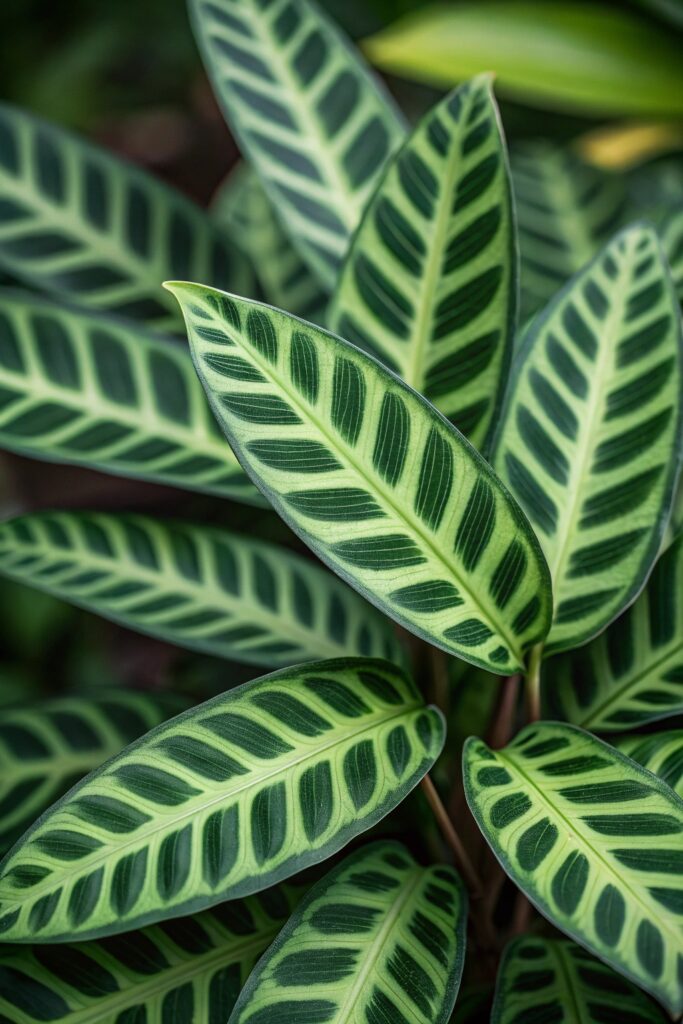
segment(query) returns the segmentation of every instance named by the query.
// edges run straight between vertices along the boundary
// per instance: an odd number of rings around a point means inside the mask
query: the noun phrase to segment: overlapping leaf
[[[618,742],[618,747],[628,756],[658,776],[683,799],[683,729],[674,729],[641,736],[630,736],[621,738]]]
[[[238,458],[284,519],[320,557],[385,612],[433,644],[503,675],[520,667],[526,648],[544,637],[551,609],[547,571],[532,531],[490,469],[465,440],[429,404],[370,357],[327,332],[278,311],[197,285],[176,283],[171,286],[184,308],[197,371]]]
[[[212,207],[213,217],[240,246],[249,257],[260,286],[263,300],[268,303],[316,323],[324,324],[328,300],[325,292],[302,258],[277,218],[275,211],[256,175],[249,167],[241,166],[231,175],[218,192]]]
[[[200,1024],[224,1024],[255,962],[277,934],[297,899],[296,891],[278,887],[255,897],[224,904],[192,917],[177,919],[118,937],[64,946],[0,946],[0,1019],[17,1024],[51,1021],[63,1024],[84,1024],[96,1021],[118,1024]]]
[[[342,258],[365,204],[387,157],[403,135],[403,124],[388,95],[325,15],[308,0],[274,0],[264,3],[253,0],[189,0],[195,32],[214,91],[231,128],[266,189],[278,214],[311,270],[328,290],[332,287]]]
[[[526,727],[507,748],[493,752],[480,739],[469,739],[463,755],[466,797],[479,826],[507,873],[552,923],[655,996],[675,1014],[683,1011],[683,803],[665,783],[613,748],[580,729],[564,724],[543,723]]]
[[[0,933],[5,941],[51,941],[103,936],[194,911],[261,890],[334,853],[393,809],[431,767],[445,741],[442,717],[435,708],[427,708],[417,690],[402,672],[386,663],[362,658],[319,662],[282,671],[238,687],[158,727],[75,787],[22,837],[0,865]]]
[[[491,1024],[525,1024],[534,1020],[551,1021],[555,1024],[605,1024],[609,1021],[620,1021],[631,1024],[665,1024],[666,1017],[656,1005],[633,985],[573,942],[545,939],[528,936],[513,941],[506,949],[500,966]]]
[[[620,233],[604,251],[561,292],[531,325],[513,367],[503,415],[498,428],[494,465],[533,524],[547,559],[553,581],[554,617],[548,640],[549,652],[577,646],[599,633],[637,595],[656,557],[672,502],[678,469],[681,420],[682,345],[678,304],[654,229],[637,225]]]
[[[478,447],[483,447],[504,384],[516,317],[517,261],[507,159],[489,76],[481,76],[450,94],[425,116],[407,142],[391,161],[356,233],[331,308],[329,324],[333,331],[371,352],[427,398]]]
[[[344,1023],[354,1021],[441,1024],[447,1021],[459,987],[464,958],[467,897],[456,872],[444,865],[422,869],[399,843],[375,843],[352,854],[311,889],[251,975],[231,1015],[229,1024],[254,1024],[268,1020]]]
[[[115,313],[164,329],[178,327],[176,310],[160,285],[169,275],[189,276],[253,295],[253,276],[245,257],[216,230],[207,216],[189,200],[147,174],[72,135],[4,103],[0,107],[0,263],[15,279],[85,306]]]
[[[590,261],[620,225],[625,214],[627,202],[623,184],[618,177],[585,163],[570,151],[545,143],[529,143],[513,151],[511,163],[521,258],[521,312],[524,320],[547,304],[561,287]]]
[[[122,690],[113,692],[98,692],[87,697],[68,696],[30,705],[20,705],[4,710],[0,724],[0,854],[4,854],[41,813],[81,778],[138,737],[183,708],[183,700],[167,695],[149,695]]]
[[[657,561],[645,588],[633,605],[602,634],[585,647],[550,660],[544,674],[544,692],[551,714],[597,732],[616,732],[635,728],[658,719],[683,713],[683,537],[680,537]]]
[[[224,440],[198,382],[185,344],[157,336],[138,325],[96,314],[65,308],[24,293],[0,290],[0,443],[3,448],[42,459],[90,466],[106,472],[141,478],[228,497],[253,504],[263,503],[260,495],[246,477]]]
[[[0,574],[41,589],[132,628],[188,648],[249,663],[275,667],[318,658],[361,654],[402,660],[391,624],[336,578],[304,558],[277,547],[219,529],[136,516],[57,511],[26,516],[0,524]]]
[[[661,209],[655,219],[664,252],[668,261],[675,287],[680,301],[683,302],[683,204],[679,201],[676,205]]]

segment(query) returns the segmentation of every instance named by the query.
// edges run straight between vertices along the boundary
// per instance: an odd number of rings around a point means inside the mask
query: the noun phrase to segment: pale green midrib
[[[96,232],[74,209],[73,197],[63,207],[47,202],[40,191],[30,183],[26,189],[21,187],[22,181],[26,182],[25,178],[17,178],[19,185],[12,190],[12,179],[8,174],[2,177],[3,189],[20,198],[30,197],[30,202],[44,219],[55,225],[57,229],[68,235],[76,235],[85,241],[85,245],[100,258],[104,255],[109,257],[113,263],[128,271],[132,264],[137,267],[133,282],[148,288],[154,288],[155,298],[166,307],[166,312],[173,322],[178,322],[174,307],[165,299],[161,285],[150,272],[150,263],[137,256],[132,248],[124,250],[117,242],[114,231]],[[70,253],[62,256],[42,258],[41,262],[50,266],[56,261],[58,265],[64,262],[75,266],[80,264],[82,254]],[[132,282],[125,281],[97,289],[93,294],[98,294],[102,291],[116,295],[129,289]],[[125,173],[119,169],[107,166],[106,173],[107,178]],[[79,149],[79,143],[65,142],[64,147],[70,151],[73,144],[75,150]],[[77,160],[79,165],[83,163],[84,156],[78,151]],[[73,169],[70,165],[67,176],[72,179]],[[149,193],[154,191],[153,185],[146,183]],[[26,223],[20,222],[19,228],[25,231]],[[152,201],[155,206],[155,197]]]
[[[525,782],[538,796],[540,803],[549,809],[551,813],[563,821],[569,835],[575,836],[578,844],[583,846],[591,856],[600,862],[608,876],[618,881],[619,885],[633,897],[634,902],[645,908],[647,920],[657,920],[661,930],[668,932],[675,948],[680,941],[680,932],[667,920],[668,927],[663,927],[664,916],[662,906],[654,901],[648,903],[640,893],[634,891],[626,880],[626,869],[621,873],[616,865],[605,859],[601,853],[591,845],[588,839],[562,811],[559,806],[552,803],[529,775],[511,758],[507,757],[503,751],[497,750],[494,754]],[[622,959],[626,959],[624,954],[620,954]]]
[[[405,906],[413,895],[412,882],[419,878],[422,869],[416,867],[410,871],[403,884],[404,890],[394,903],[363,957],[363,965],[356,978],[346,998],[335,1015],[334,1024],[343,1024],[348,1021],[356,1019],[354,1013],[356,1004],[366,980],[382,957],[388,958],[388,954],[384,947],[385,939],[389,936],[394,924],[400,917]]]
[[[46,757],[43,761],[35,760],[24,760],[17,758],[15,762],[10,762],[13,772],[13,782],[26,780],[37,777],[43,780],[59,783],[63,779],[54,777],[57,772],[66,777],[77,771],[86,774],[105,760],[121,750],[121,744],[114,743],[92,752],[91,756],[84,755],[79,757],[60,751],[54,756]],[[0,784],[0,794],[5,790],[4,779]],[[4,767],[0,756],[0,770]]]
[[[562,589],[571,594],[572,586],[564,586],[567,560],[573,552],[573,544],[582,536],[577,526],[578,515],[585,499],[585,487],[591,475],[587,468],[594,454],[602,420],[601,412],[604,402],[605,380],[613,360],[619,325],[623,322],[626,285],[611,290],[613,301],[609,316],[599,328],[600,338],[596,363],[592,366],[590,375],[596,384],[590,388],[588,406],[585,416],[579,417],[579,421],[585,424],[570,460],[570,476],[564,488],[567,499],[568,510],[563,517],[565,528],[559,545],[548,559],[551,576],[556,587],[555,608],[559,606]],[[620,285],[626,276],[626,267],[631,263],[632,251],[623,256]]]
[[[86,863],[87,870],[113,856],[118,856],[130,847],[143,843],[148,844],[152,837],[176,827],[178,823],[203,813],[216,804],[234,799],[238,800],[241,794],[252,788],[260,788],[270,779],[285,771],[290,771],[308,759],[320,760],[326,752],[335,746],[344,744],[351,737],[360,737],[397,718],[404,717],[420,709],[428,710],[423,701],[412,701],[397,712],[382,715],[378,712],[373,715],[373,720],[362,729],[348,727],[327,744],[308,750],[302,755],[261,774],[255,781],[253,775],[247,776],[243,784],[227,792],[223,792],[202,804],[175,816],[169,821],[162,820],[158,827],[148,829],[123,843],[116,844],[89,858],[82,858],[76,865]],[[50,887],[49,878],[42,883],[32,886],[29,893],[32,903],[34,895]],[[83,875],[83,871],[73,870],[61,874],[61,884],[66,884],[66,878]],[[2,876],[0,876],[0,907],[2,904]],[[4,866],[6,870],[13,868],[9,860]],[[18,849],[15,858],[21,855],[23,849]],[[111,765],[113,770],[124,765]],[[22,907],[15,899],[13,906]],[[7,912],[7,907],[3,907],[3,914]],[[133,759],[137,753],[129,755]]]
[[[199,954],[186,962],[173,964],[139,986],[118,991],[114,997],[105,997],[80,1011],[69,1013],[58,1019],[66,1024],[104,1024],[115,1019],[114,1015],[134,1004],[139,1004],[151,997],[158,997],[189,982],[193,982],[200,975],[216,967],[239,963],[241,968],[266,948],[279,931],[283,922],[261,932],[258,937],[250,937],[251,941],[245,943],[239,951],[219,947],[204,955]]]
[[[484,611],[476,599],[470,586],[462,581],[455,568],[447,562],[442,552],[424,531],[418,521],[398,506],[391,495],[383,486],[379,479],[371,476],[361,466],[354,457],[353,450],[339,438],[334,438],[325,424],[300,399],[289,387],[286,380],[275,375],[272,364],[261,358],[256,350],[247,349],[243,344],[237,345],[258,365],[267,381],[285,393],[290,401],[302,415],[302,421],[309,419],[329,443],[330,447],[344,458],[348,464],[385,503],[393,513],[397,520],[406,524],[405,528],[413,531],[432,555],[435,561],[445,567],[448,574],[454,576],[461,588],[467,595],[473,608],[478,610],[495,632],[504,639],[522,666],[523,658],[516,640],[511,638],[506,629],[496,624],[496,619],[488,610]],[[201,368],[197,371],[206,379]],[[506,512],[510,512],[507,505],[503,502]]]
[[[617,691],[597,705],[586,718],[577,720],[576,724],[586,728],[594,723],[599,724],[598,720],[610,706],[616,703],[618,705],[624,696],[629,690],[638,686],[650,673],[656,673],[661,666],[683,649],[683,640],[679,643],[674,645],[663,655],[633,675],[627,678],[625,682],[617,683]],[[646,708],[643,713],[647,713]]]
[[[559,941],[552,944],[551,949],[551,956],[554,955],[556,961],[558,974],[558,987],[562,992],[567,1005],[571,1008],[572,1015],[566,1024],[595,1024],[590,1012],[584,1013],[585,1008],[582,1000],[579,1000],[578,993],[581,987],[576,983],[575,973],[572,969],[571,958],[567,956],[563,945]]]
[[[303,89],[298,86],[284,57],[284,48],[276,45],[272,34],[269,30],[271,26],[267,18],[258,18],[251,12],[251,25],[256,27],[256,39],[260,38],[264,50],[269,53],[271,62],[276,68],[289,93],[295,100],[290,102],[295,110],[298,121],[303,121],[305,130],[300,136],[305,140],[314,139],[315,145],[305,147],[309,157],[314,155],[316,164],[323,167],[326,175],[326,185],[335,196],[334,212],[344,221],[348,238],[354,229],[358,219],[359,205],[348,182],[345,182],[336,161],[327,158],[331,150],[330,139],[325,135],[310,108],[308,98],[314,89]],[[326,62],[328,68],[334,62],[337,52],[337,42],[335,38],[333,53]],[[360,95],[359,105],[363,105],[364,96]],[[325,25],[326,35],[329,35],[327,23]],[[223,90],[218,83],[219,92]],[[339,197],[344,201],[339,204]],[[297,34],[301,34],[300,26]],[[358,104],[354,112],[357,113]]]
[[[596,246],[592,238],[585,214],[588,207],[584,206],[579,206],[570,173],[562,169],[562,173],[551,174],[547,179],[548,187],[551,193],[555,193],[559,198],[561,214],[558,218],[562,226],[562,235],[569,238],[573,243],[570,249],[569,258],[572,264],[571,273],[577,273],[595,254]],[[562,161],[556,158],[554,162],[562,165]]]
[[[130,578],[152,584],[151,589],[181,593],[192,602],[214,603],[238,621],[251,618],[258,624],[265,624],[273,635],[295,640],[300,647],[318,652],[328,652],[331,657],[348,655],[348,645],[331,643],[327,632],[313,628],[307,629],[292,617],[278,616],[264,605],[258,604],[252,591],[235,595],[216,588],[215,583],[202,587],[200,581],[193,587],[189,579],[179,574],[171,574],[167,566],[160,573],[130,561],[124,563],[119,553],[116,561],[86,551],[86,557],[79,562],[77,557],[84,549],[78,548],[75,555],[78,564],[103,569],[114,578]],[[128,602],[138,603],[141,595],[125,598],[122,604],[108,604],[94,595],[90,598],[87,593],[78,593],[72,599],[90,603],[89,607],[106,609],[110,613],[138,623],[148,629],[163,629],[178,616],[178,608],[163,613],[163,618],[137,617],[128,607]],[[31,585],[51,593],[61,594],[61,584],[51,576],[50,581],[32,580]],[[31,574],[22,569],[18,572],[0,565],[0,575],[6,574],[27,582]],[[193,629],[188,637],[200,641],[207,638],[207,634]],[[48,548],[41,552],[41,557],[48,560],[56,558],[55,552]],[[88,586],[96,590],[103,586],[102,580]],[[0,525],[0,557],[2,554],[2,529]]]

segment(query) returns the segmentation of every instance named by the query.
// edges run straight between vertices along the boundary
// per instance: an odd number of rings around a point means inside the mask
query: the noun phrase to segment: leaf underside
[[[678,539],[657,561],[646,586],[635,602],[602,634],[586,646],[550,660],[545,667],[543,692],[552,715],[593,731],[611,733],[633,729],[662,718],[683,713],[683,537]]]
[[[349,659],[319,662],[282,671],[240,686],[158,727],[78,784],[22,837],[0,865],[0,933],[6,942],[62,941],[111,935],[259,891],[333,854],[392,810],[430,769],[444,744],[444,726],[439,711],[426,707],[415,687],[401,671],[377,660]]]
[[[449,95],[423,118],[406,144],[394,155],[366,210],[354,239],[332,302],[329,328],[377,357],[429,400],[479,448],[484,447],[507,371],[516,315],[517,263],[506,152],[488,75],[479,77]]]
[[[533,322],[513,366],[505,407],[496,436],[494,466],[528,516],[546,556],[553,581],[554,618],[547,642],[547,653],[584,644],[608,625],[635,597],[647,577],[658,550],[673,499],[679,459],[678,447],[681,419],[681,330],[678,304],[654,229],[639,224],[620,233],[603,252],[561,292]]]
[[[203,653],[274,668],[320,658],[359,655],[382,657],[400,662],[404,659],[390,623],[328,571],[282,548],[211,527],[164,521],[134,515],[58,512],[23,517],[0,524],[0,574],[41,589],[136,630]]]
[[[311,889],[251,975],[232,1013],[229,1024],[256,1024],[267,1019],[343,1024],[352,1021],[409,1021],[413,1024],[443,1024],[450,1015],[460,982],[464,958],[467,900],[462,884],[454,870],[445,866],[419,867],[402,844],[383,842],[364,847],[346,859]]]
[[[621,753],[582,730],[560,723],[542,723],[524,728],[507,748],[493,752],[479,739],[471,738],[464,749],[463,766],[467,800],[483,833],[507,873],[538,909],[556,926],[664,1003],[675,1015],[683,1010],[683,802],[660,780]]]
[[[0,265],[21,282],[81,305],[134,319],[163,330],[179,328],[176,310],[160,285],[169,276],[189,276],[251,295],[254,291],[253,276],[247,261],[214,227],[208,217],[190,201],[151,176],[64,131],[11,106],[0,103]]]
[[[424,400],[368,355],[321,329],[275,310],[196,285],[175,283],[171,286],[184,308],[196,367],[213,407],[242,465],[293,530],[332,568],[381,609],[412,632],[454,654],[504,675],[520,667],[526,649],[545,635],[550,608],[545,565],[529,526],[486,464],[457,431]]]
[[[383,164],[404,133],[401,118],[385,90],[327,17],[309,0],[189,0],[195,34],[219,103],[242,151],[257,172],[279,216],[310,269],[327,289],[331,289],[351,236]]]

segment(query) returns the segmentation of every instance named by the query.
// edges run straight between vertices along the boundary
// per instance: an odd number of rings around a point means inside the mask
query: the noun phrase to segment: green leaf
[[[356,233],[330,311],[329,328],[372,353],[428,399],[479,448],[483,446],[500,399],[507,371],[516,315],[517,261],[506,150],[488,76],[481,76],[446,97],[423,118],[408,141],[391,160]]]
[[[543,692],[553,715],[594,731],[611,733],[635,728],[668,716],[683,714],[683,536],[657,560],[647,585],[636,601],[607,631],[583,648],[551,660],[545,668]]]
[[[232,238],[236,239],[249,258],[259,283],[264,301],[315,323],[325,324],[327,296],[315,277],[310,271],[277,218],[276,213],[256,174],[244,164],[230,175],[217,194],[212,205],[213,218]]]
[[[228,1024],[255,1024],[267,1021],[305,1021],[344,1024],[352,1020],[443,1024],[448,1020],[459,986],[464,962],[467,897],[455,870],[442,865],[422,869],[400,843],[382,842],[366,846],[345,859],[311,889],[251,975],[231,1015]]]
[[[683,729],[677,729],[641,736],[636,735],[620,738],[617,745],[625,754],[658,776],[683,799]]]
[[[170,695],[153,695],[121,690],[80,696],[69,696],[4,709],[0,723],[0,853],[4,854],[40,814],[81,778],[149,729],[181,710],[186,702]]]
[[[626,207],[626,197],[622,179],[585,163],[570,151],[547,143],[528,143],[514,150],[511,156],[512,177],[516,208],[521,260],[521,313],[524,320],[548,303],[559,289],[588,263],[622,223]]]
[[[653,218],[658,230],[662,246],[669,265],[676,290],[679,299],[683,304],[683,203],[679,202],[674,206],[668,206],[658,210]]]
[[[542,108],[597,115],[680,115],[683,111],[683,78],[679,42],[671,33],[623,8],[572,0],[549,4],[541,0],[472,0],[456,4],[423,5],[365,41],[363,48],[371,61],[382,70],[446,88],[487,68],[496,74],[499,94]]]
[[[511,942],[506,948],[500,965],[491,1024],[520,1024],[524,1021],[551,1020],[556,1024],[602,1024],[606,1021],[619,1020],[633,1024],[665,1024],[667,1018],[654,1003],[634,986],[573,942],[524,936]]]
[[[526,649],[544,637],[551,609],[544,561],[527,522],[483,459],[433,407],[372,358],[333,335],[282,312],[197,285],[176,283],[169,285],[183,306],[197,370],[215,411],[241,463],[291,528],[330,566],[383,611],[412,632],[447,651],[504,675],[520,668]]]
[[[196,277],[249,294],[254,291],[252,274],[246,259],[216,230],[207,216],[189,200],[151,176],[72,135],[9,105],[0,104],[0,265],[19,281],[82,305],[142,321],[159,329],[175,329],[178,325],[176,310],[160,285],[169,275]]]
[[[387,93],[330,20],[310,0],[293,0],[285,6],[248,0],[190,0],[190,11],[197,41],[221,108],[242,149],[256,171],[289,235],[308,265],[327,290],[332,288],[351,236],[387,157],[403,136],[403,123]],[[174,276],[204,280],[201,275],[183,273]]]
[[[340,659],[300,666],[257,679],[203,704],[154,729],[75,787],[23,836],[0,865],[0,936],[9,942],[60,941],[113,934],[254,893],[332,855],[393,810],[428,771],[443,747],[444,729],[440,711],[426,707],[414,684],[390,663],[367,659]]]
[[[0,289],[0,444],[3,449],[44,460],[78,464],[117,474],[215,494],[252,504],[263,504],[263,500],[241,469],[225,442],[196,377],[185,343],[153,334],[135,323],[57,305],[29,294]]]
[[[220,529],[137,516],[74,512],[53,512],[20,517],[0,524],[0,573],[53,594],[128,627],[190,649],[263,666],[278,667],[312,659],[360,654],[403,660],[390,625],[350,589],[319,566],[287,550]]]
[[[180,1024],[225,1022],[254,964],[279,932],[299,894],[280,886],[263,894],[220,906],[192,917],[182,918],[106,940],[58,946],[0,946],[0,1018],[14,1024],[29,1024],[48,1020],[62,1024],[84,1024],[88,1022],[164,1022]]]
[[[525,727],[508,747],[494,752],[478,739],[469,739],[462,758],[467,801],[484,835],[508,875],[553,924],[660,1000],[675,1014],[683,1010],[683,979],[679,971],[683,947],[683,803],[664,783],[619,752],[580,729],[565,724],[543,723]]]
[[[647,577],[658,550],[673,499],[679,459],[678,443],[681,427],[681,331],[678,304],[654,229],[639,224],[620,233],[532,322],[514,364],[494,446],[494,467],[525,511],[541,542],[553,578],[554,612],[547,652],[576,647],[597,634],[633,600]]]

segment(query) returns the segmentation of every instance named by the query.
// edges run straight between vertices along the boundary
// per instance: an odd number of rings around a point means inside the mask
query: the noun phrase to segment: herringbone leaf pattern
[[[621,738],[617,745],[620,750],[647,769],[657,775],[683,799],[683,729],[674,729],[641,736],[635,735]]]
[[[426,707],[414,684],[390,663],[364,659],[322,661],[264,676],[194,708],[153,730],[76,786],[22,837],[0,865],[0,933],[5,941],[63,941],[115,934],[257,892],[331,855],[390,812],[430,769],[444,744],[444,722],[438,710]]]
[[[502,675],[521,667],[526,649],[544,637],[551,611],[545,564],[531,529],[487,465],[457,431],[426,402],[372,358],[325,331],[276,310],[196,285],[175,283],[170,286],[183,306],[197,369],[215,411],[240,461],[280,514],[318,555],[382,610],[431,643]]]
[[[541,542],[553,578],[554,612],[547,652],[576,647],[595,636],[633,600],[645,581],[656,556],[671,507],[678,470],[681,421],[681,328],[677,298],[653,228],[636,225],[619,234],[603,252],[561,292],[532,324],[514,365],[495,445],[494,467],[524,509]]]
[[[355,235],[331,308],[330,329],[372,353],[426,397],[480,449],[484,445],[505,381],[516,318],[517,260],[506,153],[489,76],[481,76],[451,93],[423,118],[408,141],[391,161]]]

